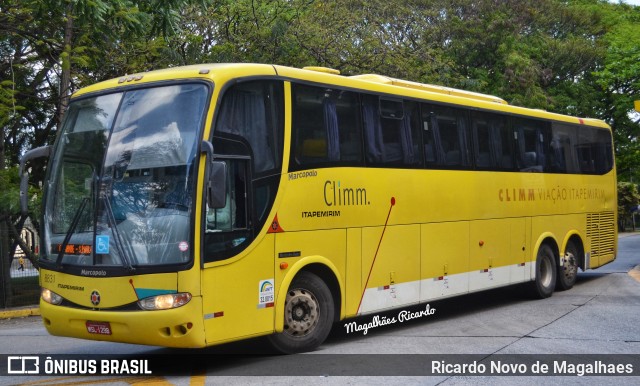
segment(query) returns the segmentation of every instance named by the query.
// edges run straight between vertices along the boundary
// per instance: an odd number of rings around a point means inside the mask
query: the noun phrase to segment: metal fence
[[[9,272],[2,272],[1,281],[3,299],[0,299],[0,308],[5,308],[26,306],[38,304],[40,295],[39,282],[39,272],[25,256],[18,250],[8,267]],[[2,264],[3,268],[8,265]]]
[[[25,255],[22,249],[18,246],[14,251],[11,242],[11,236],[7,225],[4,221],[0,223],[0,309],[18,307],[37,305],[39,301],[40,294],[39,279],[39,272]],[[29,219],[26,219],[22,225],[20,232],[20,236],[24,244],[34,252],[38,253],[39,245],[36,228]]]

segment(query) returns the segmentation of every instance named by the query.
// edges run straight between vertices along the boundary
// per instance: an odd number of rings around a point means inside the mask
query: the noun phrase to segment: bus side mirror
[[[20,199],[21,213],[25,216],[28,212],[28,185],[29,175],[25,168],[26,163],[31,160],[37,158],[45,157],[49,157],[51,150],[51,146],[44,146],[33,149],[29,151],[21,158],[20,163],[19,170],[19,174],[21,178],[20,187]]]
[[[209,179],[207,183],[207,200],[209,208],[218,209],[226,207],[226,197],[227,165],[224,161],[212,161],[210,164],[210,168]]]

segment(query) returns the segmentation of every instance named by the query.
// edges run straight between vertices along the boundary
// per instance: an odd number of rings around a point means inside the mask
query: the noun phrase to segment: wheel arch
[[[309,256],[301,259],[294,263],[288,270],[280,285],[276,299],[275,310],[275,331],[279,333],[284,330],[284,309],[286,296],[290,286],[297,275],[302,272],[308,272],[318,276],[328,287],[333,297],[335,312],[335,321],[344,319],[345,315],[344,305],[345,298],[344,284],[337,268],[331,261],[322,256]]]
[[[540,247],[544,244],[549,245],[552,249],[554,253],[554,262],[557,267],[560,263],[559,260],[560,252],[559,245],[557,241],[556,237],[553,233],[549,232],[545,232],[539,236],[534,247],[532,257],[534,263],[539,251]],[[532,264],[531,280],[535,279],[535,264]]]

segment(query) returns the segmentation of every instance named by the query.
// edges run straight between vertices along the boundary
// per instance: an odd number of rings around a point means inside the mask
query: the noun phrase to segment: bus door
[[[207,207],[203,230],[203,253],[204,265],[202,282],[204,319],[207,344],[219,343],[272,332],[274,324],[274,268],[273,264],[274,242],[274,235],[266,235],[262,240],[253,240],[254,236],[251,216],[252,194],[250,172],[250,158],[226,156],[222,159],[226,165],[226,189],[223,207],[217,208]]]

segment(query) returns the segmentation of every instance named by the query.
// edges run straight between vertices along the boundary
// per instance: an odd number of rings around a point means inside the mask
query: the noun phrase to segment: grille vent
[[[615,219],[614,212],[599,212],[595,213],[587,213],[587,224],[586,228],[587,236],[591,241],[591,257],[594,258],[611,255],[614,253],[615,237],[616,235],[615,230]]]

